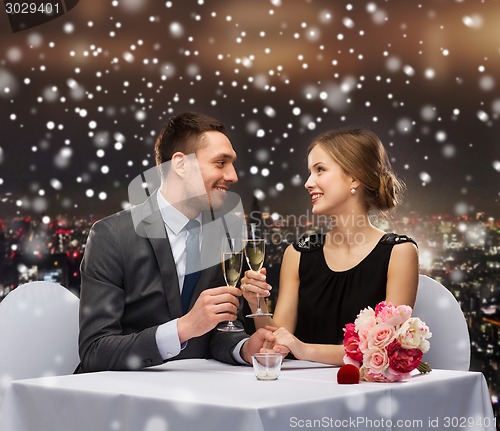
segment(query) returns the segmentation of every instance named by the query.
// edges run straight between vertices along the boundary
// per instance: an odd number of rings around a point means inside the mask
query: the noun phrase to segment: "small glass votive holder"
[[[252,362],[255,376],[259,380],[274,380],[278,379],[280,373],[282,362],[283,356],[279,353],[257,353],[252,356]]]

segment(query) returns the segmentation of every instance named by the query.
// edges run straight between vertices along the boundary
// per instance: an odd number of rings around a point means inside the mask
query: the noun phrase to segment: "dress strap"
[[[313,233],[315,234],[306,234],[301,237],[295,242],[293,243],[293,247],[298,251],[304,253],[315,251],[320,249],[323,247],[325,235],[323,234],[319,234]]]
[[[387,233],[381,238],[380,243],[384,244],[393,245],[403,243],[410,242],[414,244],[418,247],[418,244],[410,237],[406,235],[401,235],[394,233]]]

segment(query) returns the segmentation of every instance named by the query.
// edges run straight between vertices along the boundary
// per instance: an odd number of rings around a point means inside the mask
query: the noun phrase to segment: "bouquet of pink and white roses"
[[[411,376],[411,372],[420,365],[423,354],[428,351],[430,345],[428,340],[432,335],[426,324],[416,317],[411,317],[412,308],[405,305],[395,306],[389,302],[378,303],[374,310],[370,307],[366,308],[360,312],[354,323],[347,324],[344,330],[344,339],[343,343],[345,352],[344,360],[345,364],[353,364],[359,368],[360,379],[367,381],[386,382],[407,381]]]

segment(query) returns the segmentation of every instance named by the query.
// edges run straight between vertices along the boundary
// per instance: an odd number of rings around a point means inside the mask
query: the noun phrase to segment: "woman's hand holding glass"
[[[267,283],[266,278],[266,269],[264,267],[259,271],[247,270],[241,280],[241,288],[244,297],[252,309],[257,309],[259,304],[265,313],[266,311],[267,313],[265,301],[259,302],[258,298],[264,298],[269,297],[272,286]]]
[[[261,281],[263,276],[265,276],[265,272],[261,273],[264,264],[266,243],[264,239],[259,235],[258,225],[250,222],[247,240],[245,242],[245,255],[247,263],[250,268],[255,274],[257,278]],[[259,298],[262,296],[258,291],[255,292],[256,304],[256,308],[251,314],[245,315],[250,318],[272,316],[272,314],[262,309]],[[246,285],[245,287],[244,292],[246,289]]]

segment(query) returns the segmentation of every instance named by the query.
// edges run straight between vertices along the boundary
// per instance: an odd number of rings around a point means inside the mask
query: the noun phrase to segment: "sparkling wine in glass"
[[[265,240],[258,237],[256,226],[251,223],[250,228],[249,236],[245,244],[245,256],[249,267],[254,271],[258,272],[263,268],[265,253]],[[257,308],[255,312],[246,316],[251,318],[267,316],[272,316],[272,313],[264,312],[260,305],[260,297],[257,293],[256,297],[257,301]]]
[[[224,238],[222,244],[222,252],[221,256],[222,264],[222,268],[225,280],[228,286],[236,287],[241,275],[243,259],[243,254],[242,239]],[[228,332],[242,332],[244,328],[236,327],[232,321],[228,321],[225,325],[217,328],[219,331]]]

